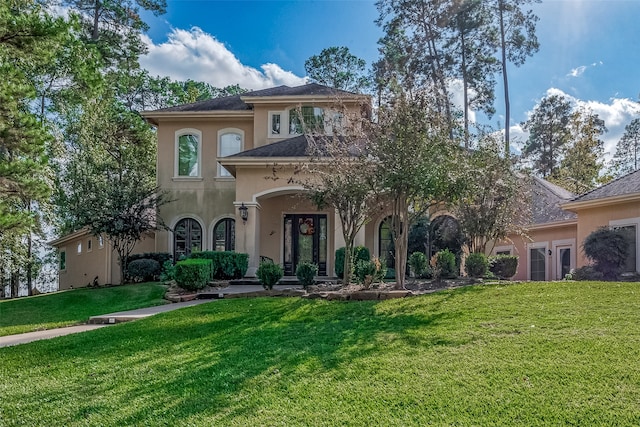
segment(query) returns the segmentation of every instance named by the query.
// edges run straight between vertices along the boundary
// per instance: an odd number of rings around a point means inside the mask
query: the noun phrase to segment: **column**
[[[236,252],[246,253],[249,255],[248,264],[248,268],[245,277],[255,277],[260,261],[260,205],[255,202],[248,202],[236,201],[234,204],[236,211],[236,225],[235,229],[236,235]],[[247,217],[246,221],[242,219],[240,208],[243,204],[247,209]]]

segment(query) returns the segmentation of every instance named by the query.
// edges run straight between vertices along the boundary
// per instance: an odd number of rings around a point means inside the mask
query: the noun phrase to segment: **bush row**
[[[200,251],[191,253],[190,259],[208,259],[212,261],[213,279],[226,280],[242,278],[246,273],[248,266],[248,254],[229,251]]]
[[[196,290],[204,288],[208,282],[212,279],[213,263],[211,259],[186,259],[177,263],[175,267],[175,279],[177,284],[182,288],[188,290]]]

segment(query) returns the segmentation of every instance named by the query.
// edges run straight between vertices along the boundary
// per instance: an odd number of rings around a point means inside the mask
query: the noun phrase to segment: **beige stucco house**
[[[514,254],[519,256],[519,265],[515,280],[561,280],[572,269],[588,265],[589,261],[584,255],[581,246],[587,236],[601,226],[607,226],[626,229],[631,251],[625,267],[627,273],[640,273],[640,171],[635,171],[587,193],[577,196],[545,180],[534,178],[532,193],[532,222],[528,227],[527,237],[511,235],[508,242],[501,242],[493,249],[492,253]]]
[[[294,87],[282,86],[142,113],[145,118],[157,128],[157,183],[175,201],[162,207],[158,213],[170,230],[160,231],[139,243],[134,252],[170,252],[177,259],[196,250],[233,250],[250,254],[247,276],[253,277],[261,259],[269,258],[284,266],[286,275],[294,275],[296,266],[302,260],[319,264],[319,276],[335,276],[334,253],[344,242],[335,212],[330,209],[318,210],[304,196],[304,189],[290,180],[295,166],[307,160],[307,139],[302,135],[301,122],[321,124],[328,133],[344,126],[350,114],[370,114],[370,97],[313,84]],[[561,278],[572,269],[587,263],[580,251],[581,242],[591,231],[602,225],[629,227],[637,234],[640,227],[640,173],[636,172],[579,197],[543,180],[536,179],[534,183],[532,223],[526,240],[516,236],[495,246],[493,253],[507,253],[520,255],[520,264],[516,280],[553,280]],[[106,244],[82,231],[61,238],[51,243],[59,249],[61,263],[60,289],[87,285],[97,276],[100,284],[119,282],[117,257]],[[365,226],[357,236],[356,244],[368,246],[372,255],[387,259],[392,238],[384,221],[388,213],[381,207],[380,214]],[[635,248],[640,241],[636,236]]]

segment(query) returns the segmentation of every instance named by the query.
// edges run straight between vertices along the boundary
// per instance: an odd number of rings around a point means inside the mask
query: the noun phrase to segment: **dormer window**
[[[289,135],[298,135],[303,133],[303,130],[308,131],[316,131],[324,129],[324,112],[322,108],[309,106],[303,106],[299,109],[292,108],[294,109],[289,110]]]

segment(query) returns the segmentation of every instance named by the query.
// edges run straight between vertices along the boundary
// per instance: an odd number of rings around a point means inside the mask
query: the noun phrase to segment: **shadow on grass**
[[[459,314],[441,307],[456,297],[471,292],[481,292],[479,288],[465,288],[423,297],[381,302],[339,302],[311,301],[294,298],[268,298],[218,301],[156,316],[149,319],[35,345],[27,355],[28,359],[48,361],[50,375],[61,378],[20,396],[23,401],[37,401],[42,392],[52,397],[52,406],[67,405],[65,418],[56,420],[74,423],[98,422],[107,425],[131,425],[153,420],[178,425],[195,416],[213,417],[223,426],[238,416],[247,415],[260,409],[260,399],[248,398],[259,388],[275,388],[284,394],[291,381],[302,376],[327,376],[338,379],[345,374],[344,369],[365,358],[375,358],[394,351],[399,346],[406,349],[440,346],[463,346],[472,339],[441,334],[439,326],[455,321]],[[36,405],[32,410],[47,411],[47,405]]]

